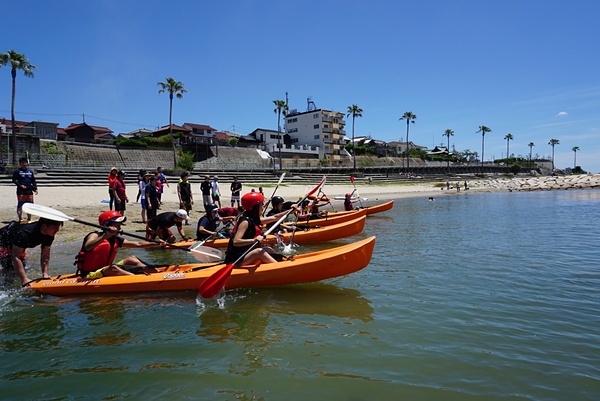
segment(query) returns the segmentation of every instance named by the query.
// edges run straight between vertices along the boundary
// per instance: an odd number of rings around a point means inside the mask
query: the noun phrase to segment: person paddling
[[[129,275],[140,272],[148,267],[146,263],[142,262],[139,258],[133,255],[129,256],[115,264],[113,263],[119,248],[141,248],[156,247],[165,245],[164,240],[157,243],[145,241],[133,241],[127,240],[119,236],[122,223],[126,221],[126,217],[123,217],[118,211],[107,211],[99,215],[99,224],[106,228],[101,232],[91,232],[85,237],[80,251],[76,257],[76,264],[78,272],[81,277],[92,279],[108,276]]]
[[[253,245],[256,240],[262,242],[266,239],[261,228],[261,224],[266,224],[276,222],[288,212],[281,212],[268,217],[262,217],[262,210],[264,206],[264,196],[257,192],[251,192],[246,194],[242,197],[241,202],[244,212],[239,218],[232,232],[232,235],[229,241],[225,257],[225,263],[231,263],[237,260]],[[253,249],[239,261],[240,265],[248,264],[273,263],[282,257],[278,254],[270,247],[265,246]],[[298,211],[298,205],[291,206]]]

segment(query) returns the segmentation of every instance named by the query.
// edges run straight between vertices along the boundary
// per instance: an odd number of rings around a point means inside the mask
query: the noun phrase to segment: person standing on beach
[[[29,169],[29,163],[27,158],[20,158],[19,163],[20,167],[13,172],[12,182],[17,186],[16,195],[17,193],[17,215],[20,223],[22,220],[22,207],[24,203],[34,203],[34,194],[38,195],[37,183],[33,171]],[[26,218],[28,222],[32,219],[29,213]]]
[[[201,194],[202,192],[203,205],[206,210],[207,205],[211,204],[212,202],[211,194],[212,188],[209,175],[205,175],[204,177],[204,181],[200,184]]]
[[[116,181],[117,177],[117,172],[118,172],[116,167],[112,167],[109,173],[108,178],[108,183],[109,205],[109,210],[113,210],[113,205],[115,202],[115,196],[113,186],[114,188],[114,182]]]
[[[136,202],[139,202],[142,194],[140,187],[140,184],[143,180],[144,175],[146,174],[146,170],[144,169],[140,169],[137,176],[137,181],[138,193],[136,197]]]
[[[220,190],[220,186],[218,181],[218,177],[216,174],[213,178],[212,187],[212,202],[218,204],[219,208],[222,207],[220,199],[221,195]]]
[[[234,207],[236,202],[237,202],[237,206],[240,207],[240,195],[242,188],[242,183],[238,181],[238,180],[237,176],[234,176],[230,187],[231,193],[231,207]]]
[[[146,214],[147,206],[145,189],[149,182],[150,175],[149,173],[145,173],[141,180],[139,184],[139,190],[141,193],[140,198],[142,223],[147,223]]]
[[[148,183],[145,188],[146,209],[147,213],[147,219],[149,220],[157,215],[157,211],[159,207],[160,203],[158,198],[159,196],[157,186],[156,184],[157,180],[157,176],[150,176]]]
[[[113,184],[113,189],[115,197],[115,211],[119,212],[123,217],[126,209],[126,203],[129,201],[127,196],[126,189],[126,185],[124,180],[125,176],[125,172],[119,170],[117,174],[117,178]]]
[[[191,185],[188,180],[189,176],[189,172],[185,171],[186,172],[181,173],[180,180],[177,187],[177,193],[179,198],[180,208],[181,209],[185,210],[188,215],[188,217],[194,203]],[[186,221],[186,225],[190,225],[189,221]]]
[[[36,222],[25,224],[20,224],[15,221],[0,229],[0,265],[5,272],[5,280],[10,278],[16,271],[23,285],[27,284],[31,281],[28,277],[26,271],[26,249],[36,247],[41,244],[40,263],[43,278],[50,278],[48,273],[49,267],[51,245],[56,234],[63,225],[63,222],[54,221],[45,218],[41,218]]]
[[[158,180],[160,180],[161,184],[162,185],[158,186],[159,190],[159,195],[158,197],[160,202],[162,203],[162,195],[164,191],[164,186],[166,183],[167,187],[170,187],[169,184],[167,177],[163,174],[163,170],[160,166],[156,168],[156,173],[158,173]]]

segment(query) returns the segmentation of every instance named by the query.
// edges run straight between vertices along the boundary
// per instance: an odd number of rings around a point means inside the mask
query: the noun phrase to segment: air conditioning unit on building
[[[6,125],[4,124],[0,124],[0,133],[6,134],[7,133],[6,129]]]

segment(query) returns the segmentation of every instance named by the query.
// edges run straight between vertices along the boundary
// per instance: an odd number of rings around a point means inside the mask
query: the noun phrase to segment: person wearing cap
[[[240,258],[253,245],[255,241],[263,242],[265,237],[261,228],[261,224],[267,224],[276,222],[288,212],[281,212],[268,217],[261,217],[264,205],[264,196],[257,192],[251,192],[244,195],[241,199],[242,206],[244,210],[243,214],[239,217],[230,238],[225,256],[225,263],[232,263]],[[281,257],[272,248],[268,246],[257,247],[248,252],[239,263],[247,265],[249,264],[274,263]],[[298,206],[294,205],[291,207],[298,211]]]
[[[200,185],[200,189],[202,194],[203,204],[203,205],[206,210],[207,205],[212,204],[212,196],[211,198],[212,185],[210,181],[210,176],[205,174],[203,182]]]
[[[25,269],[26,263],[26,249],[36,247],[41,244],[40,261],[40,265],[43,278],[50,278],[48,273],[51,247],[55,236],[64,223],[40,217],[39,221],[26,224],[20,224],[17,222],[12,222],[0,229],[0,265],[3,269],[5,274],[5,281],[9,281],[15,275],[15,271],[24,286],[31,281],[28,277]]]
[[[148,221],[146,228],[146,239],[153,239],[158,238],[167,242],[168,243],[174,243],[176,239],[170,229],[171,227],[175,226],[183,241],[187,241],[188,239],[183,230],[183,222],[188,220],[188,216],[186,210],[181,209],[176,212],[163,212]]]
[[[208,204],[206,210],[206,214],[202,216],[198,222],[196,233],[196,240],[205,240],[213,236],[217,236],[217,227],[223,219],[219,216],[218,212],[219,208],[216,204]]]
[[[124,239],[119,235],[121,231],[121,224],[125,222],[126,218],[116,211],[105,211],[99,215],[98,221],[101,226],[104,227],[103,231],[90,233],[84,237],[81,249],[76,258],[76,264],[79,276],[89,279],[94,279],[106,276],[131,275],[145,270],[148,266],[137,257],[132,255],[116,263],[114,261],[119,248],[144,248],[162,246],[164,242],[155,243],[146,241],[132,241]]]
[[[213,178],[211,190],[212,190],[212,203],[218,204],[219,208],[221,207],[221,203],[220,199],[221,195],[220,190],[220,186],[218,181],[218,177],[216,174]]]
[[[117,179],[117,175],[118,171],[116,167],[112,167],[109,173],[108,178],[108,183],[109,205],[109,209],[113,211],[113,205],[115,204],[114,183]]]
[[[115,198],[115,211],[118,211],[123,216],[125,215],[126,205],[129,201],[126,190],[126,185],[124,179],[126,174],[120,169],[117,174],[117,179],[113,183],[113,187]]]
[[[231,207],[234,207],[236,202],[238,207],[240,206],[240,200],[242,188],[242,183],[238,181],[238,180],[237,176],[234,176],[230,187],[231,193]]]

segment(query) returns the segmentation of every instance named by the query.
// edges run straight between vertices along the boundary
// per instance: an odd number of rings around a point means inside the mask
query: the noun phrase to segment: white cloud
[[[557,116],[558,117],[564,117],[568,115],[568,113],[564,111],[562,111],[558,113]]]

